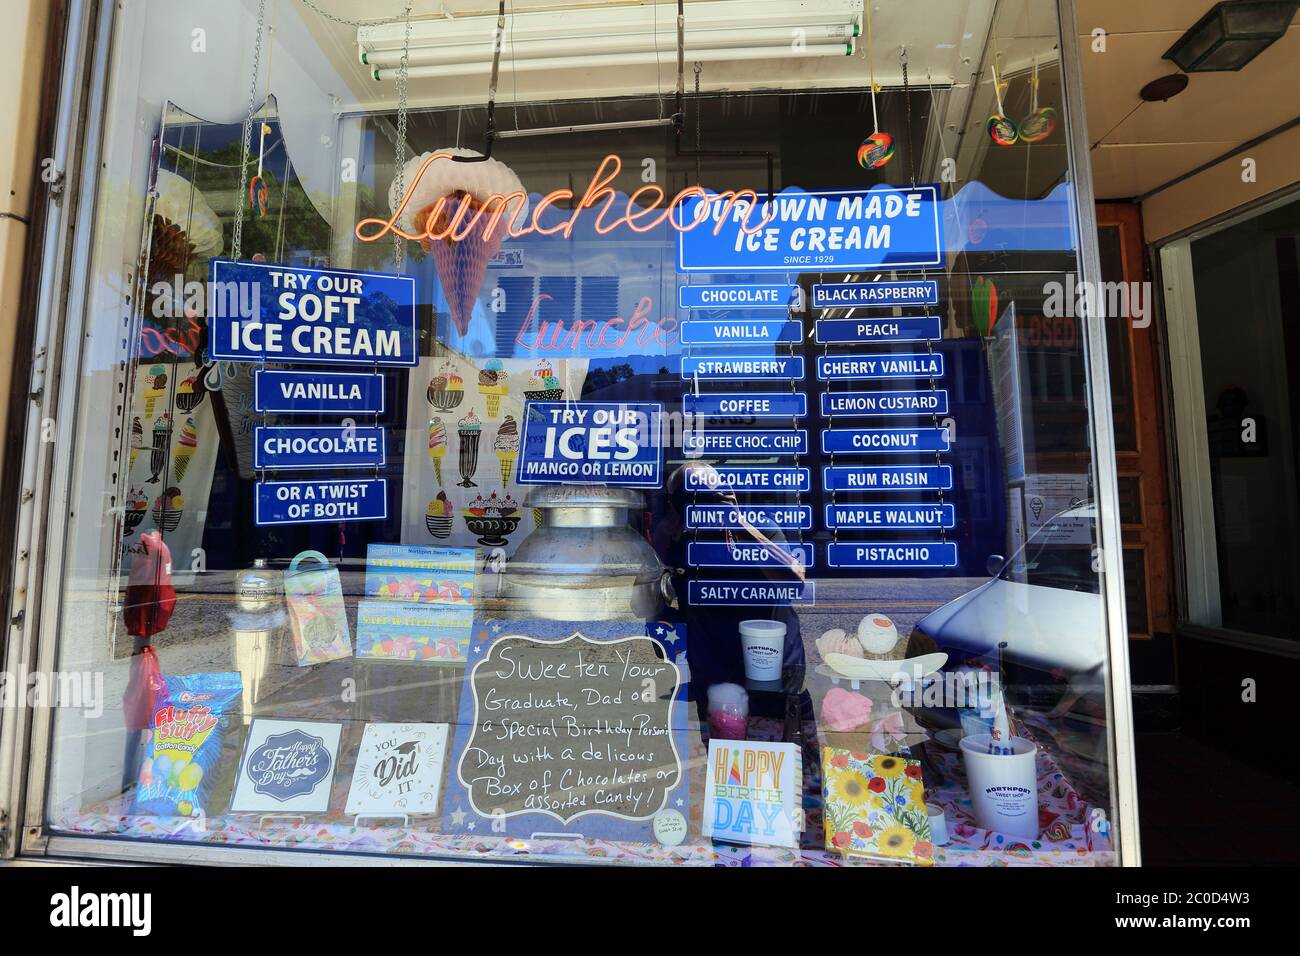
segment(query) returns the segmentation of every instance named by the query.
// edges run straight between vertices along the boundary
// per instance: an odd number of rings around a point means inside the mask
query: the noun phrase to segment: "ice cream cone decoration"
[[[462,402],[465,394],[463,378],[457,373],[452,363],[445,362],[435,377],[430,381],[426,393],[427,400],[436,410],[445,412],[457,408]]]
[[[445,538],[450,535],[453,525],[454,509],[445,492],[440,491],[436,497],[430,501],[426,510],[426,528],[434,538]]]
[[[501,398],[508,392],[508,386],[506,380],[508,376],[500,359],[493,358],[487,362],[485,367],[479,374],[479,392],[486,397],[487,414],[489,418],[495,418],[499,415]]]
[[[399,179],[395,177],[389,196],[390,209],[401,212],[399,223],[407,233],[426,234],[420,245],[432,256],[455,327],[464,336],[472,318],[472,312],[485,276],[488,261],[498,250],[510,222],[522,222],[528,206],[527,194],[517,176],[505,165],[494,159],[471,163],[457,162],[449,157],[430,161],[431,153],[425,153],[406,162],[399,182],[406,185],[406,197],[398,191]],[[509,197],[499,218],[483,205],[494,194]],[[480,157],[476,151],[445,147],[434,152],[451,156]],[[429,238],[428,232],[446,236],[438,239]]]
[[[437,482],[441,487],[443,483],[442,470],[442,462],[447,453],[447,433],[445,425],[440,417],[435,417],[428,422],[428,449]]]
[[[134,469],[136,461],[141,451],[145,447],[142,423],[140,416],[134,416],[132,421],[130,439],[130,448],[129,469]]]
[[[198,372],[196,371],[178,384],[175,396],[176,407],[183,413],[189,413],[200,404],[205,394],[205,390],[199,380]]]
[[[147,483],[157,483],[166,465],[170,443],[172,425],[169,414],[165,413],[156,419],[152,431],[151,456],[150,462],[151,476]]]
[[[134,529],[141,524],[148,511],[148,500],[142,489],[131,489],[126,500],[123,519],[124,523],[123,536],[130,536],[134,533]]]
[[[221,252],[224,237],[221,223],[201,192],[186,178],[161,168],[156,171],[154,207],[148,269],[150,279],[170,281],[178,273],[182,273],[193,260],[204,260]]]
[[[482,434],[482,424],[471,408],[467,416],[458,421],[458,435],[460,443],[458,461],[460,475],[462,480],[458,483],[462,488],[477,487],[473,479],[477,471],[480,445]]]
[[[513,477],[514,466],[519,454],[520,438],[516,421],[511,415],[506,415],[498,430],[494,445],[494,450],[499,462],[500,472],[503,488],[509,485]]]
[[[549,361],[543,359],[538,364],[533,374],[528,380],[525,390],[526,399],[534,401],[556,401],[563,397],[564,390]]]
[[[184,499],[179,488],[170,485],[154,502],[152,513],[155,523],[164,531],[169,532],[174,531],[178,525],[182,515],[184,506]]]
[[[178,482],[182,481],[197,450],[197,433],[193,418],[187,418],[182,428],[173,457],[174,472],[173,477]]]
[[[166,386],[168,379],[165,367],[161,364],[153,364],[147,372],[144,394],[145,403],[144,415],[147,419],[153,417],[159,399],[165,394]]]

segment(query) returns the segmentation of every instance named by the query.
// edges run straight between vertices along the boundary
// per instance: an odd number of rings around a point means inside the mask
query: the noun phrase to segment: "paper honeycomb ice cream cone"
[[[511,222],[522,222],[527,209],[527,194],[517,176],[505,164],[467,149],[443,148],[411,158],[390,187],[389,204],[406,233],[422,235],[421,244],[433,259],[454,324],[462,335],[466,333],[490,258],[497,252]],[[443,238],[430,238],[430,232]]]
[[[463,335],[467,332],[474,306],[486,275],[487,263],[500,247],[502,229],[488,230],[489,216],[484,215],[458,239],[449,237],[441,240],[423,239],[422,246],[431,254],[456,328]],[[432,221],[433,231],[445,231],[456,221],[462,205],[467,208],[458,221],[471,224],[483,209],[483,204],[467,193],[459,193],[437,212]],[[435,210],[428,207],[420,213],[426,217]]]
[[[532,508],[532,515],[535,528],[539,529],[542,525],[543,521],[543,511],[539,508]]]

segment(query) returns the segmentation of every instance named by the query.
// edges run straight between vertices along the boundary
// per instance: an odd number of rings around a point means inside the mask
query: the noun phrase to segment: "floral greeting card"
[[[824,802],[824,821],[827,849],[850,855],[862,855],[890,862],[931,865],[933,853],[929,820],[923,798],[924,788],[919,761],[893,756],[867,755],[825,746],[822,751]]]

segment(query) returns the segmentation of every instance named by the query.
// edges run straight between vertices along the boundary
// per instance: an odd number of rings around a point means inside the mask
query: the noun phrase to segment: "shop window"
[[[217,855],[234,847],[463,859],[702,865],[901,862],[915,865],[1112,864],[1118,860],[1107,727],[1091,719],[1087,747],[1059,743],[1070,715],[1106,713],[1107,634],[1097,501],[1084,328],[1050,306],[1089,269],[1074,245],[1081,196],[1069,162],[1055,8],[910,0],[868,31],[861,1],[686,3],[687,31],[713,8],[764,9],[737,50],[686,51],[678,102],[673,5],[654,3],[665,34],[657,68],[648,5],[534,5],[509,17],[553,45],[576,15],[612,25],[602,68],[505,66],[487,109],[487,64],[471,71],[446,50],[485,18],[416,18],[408,74],[397,77],[407,24],[347,21],[374,16],[365,3],[281,4],[262,60],[254,58],[257,2],[232,13],[200,76],[168,50],[189,28],[163,0],[117,5],[115,82],[105,118],[117,148],[95,186],[91,299],[66,320],[86,322],[86,351],[75,381],[79,433],[65,466],[78,520],[67,525],[56,647],[61,668],[102,671],[111,702],[99,713],[59,709],[48,732],[50,780],[41,805],[50,834],[99,838],[142,860],[162,841]],[[792,10],[819,26],[792,58],[784,30]],[[139,296],[124,296],[123,262],[141,271]],[[138,333],[119,346],[122,309]]]

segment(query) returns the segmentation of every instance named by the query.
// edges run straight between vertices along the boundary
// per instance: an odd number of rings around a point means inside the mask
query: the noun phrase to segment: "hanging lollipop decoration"
[[[1056,126],[1056,111],[1051,106],[1039,108],[1039,73],[1036,57],[1032,62],[1031,83],[1031,112],[1021,123],[1019,129],[1019,138],[1026,143],[1037,143],[1049,138]]]
[[[895,150],[893,135],[879,130],[876,95],[879,89],[874,76],[874,47],[871,22],[871,4],[869,0],[866,4],[867,48],[869,66],[871,99],[873,118],[873,133],[866,138],[857,149],[857,161],[864,169],[878,169],[883,167],[893,158]]]
[[[992,67],[992,74],[997,107],[997,112],[988,118],[986,127],[989,135],[993,142],[1000,146],[1011,146],[1018,140],[1018,131],[1014,122],[1006,116],[1003,104],[1002,95],[1005,86],[1000,75],[999,68],[1000,54],[996,53]]]
[[[264,122],[261,125],[261,136],[259,144],[258,173],[250,180],[248,188],[248,197],[255,218],[260,219],[266,217],[269,207],[269,188],[263,176],[263,160],[265,137],[270,130],[270,126]]]
[[[248,197],[254,217],[258,219],[265,218],[269,209],[269,189],[263,173],[266,137],[274,131],[264,118],[260,124],[257,173],[248,184]],[[272,23],[267,29],[268,53],[268,62],[264,103],[269,104],[271,73],[273,58],[273,35],[275,27]]]

